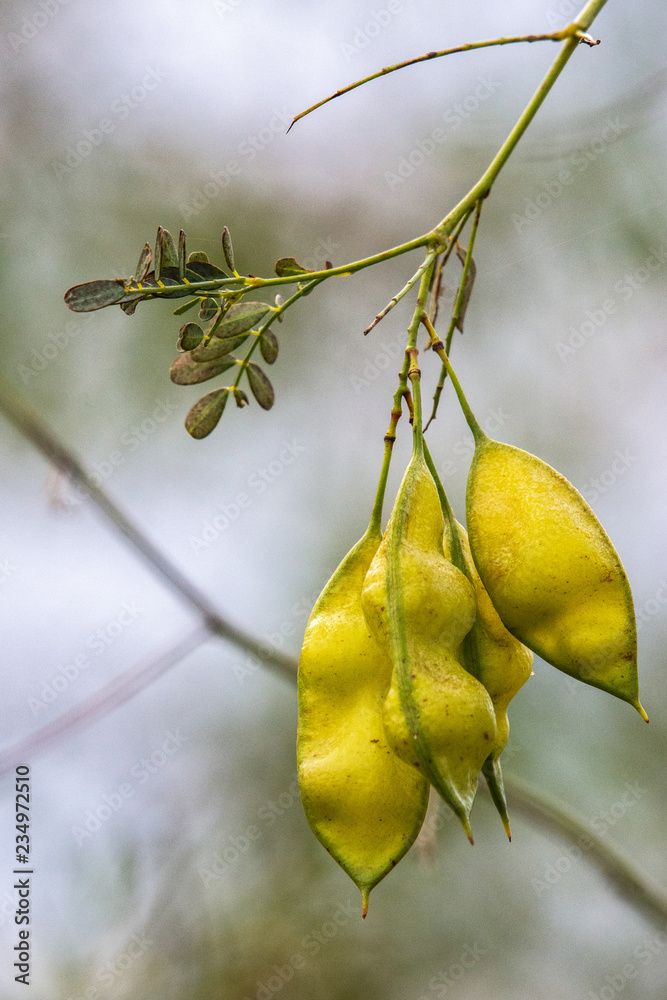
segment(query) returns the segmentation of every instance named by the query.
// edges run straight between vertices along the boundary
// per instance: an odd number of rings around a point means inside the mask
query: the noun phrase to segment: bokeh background
[[[179,324],[167,303],[144,303],[130,319],[114,308],[83,317],[66,312],[61,295],[72,283],[132,273],[140,248],[160,223],[221,263],[220,232],[230,227],[240,270],[268,276],[277,257],[291,255],[310,267],[357,259],[418,235],[439,221],[483,171],[557,51],[552,43],[487,50],[413,67],[332,103],[284,134],[292,115],[347,82],[397,60],[468,40],[559,29],[577,12],[571,0],[368,2],[188,1],[21,0],[0,6],[2,374],[99,477],[108,493],[233,622],[289,653],[297,654],[309,610],[322,584],[367,524],[410,307],[399,307],[365,339],[362,330],[418,265],[418,255],[326,284],[293,310],[281,328],[281,355],[271,374],[278,398],[272,412],[228,410],[215,434],[197,443],[183,429],[184,415],[201,390],[173,386],[168,378]],[[310,834],[298,799],[294,760],[295,686],[224,642],[211,638],[122,708],[33,758],[33,998],[418,1000],[449,995],[465,1000],[554,1000],[665,997],[667,938],[630,908],[583,858],[515,815],[511,847],[483,788],[473,811],[474,850],[444,810],[435,821],[435,844],[411,853],[372,894],[369,918],[361,923],[356,889]],[[667,276],[664,49],[667,8],[656,2],[609,3],[592,29],[603,45],[579,49],[485,204],[477,246],[478,281],[454,359],[479,419],[496,436],[543,456],[584,492],[612,537],[629,573],[638,610],[642,696],[650,728],[626,705],[536,662],[535,674],[513,703],[506,769],[556,796],[631,858],[657,887],[667,887],[664,658],[667,618],[665,286]],[[1,438],[2,745],[5,749],[180,640],[197,622],[83,497],[3,418]],[[429,442],[460,518],[472,445],[451,393],[446,390]],[[13,981],[12,776],[7,775],[0,810],[0,993],[9,999],[25,994]],[[394,490],[410,450],[404,422],[389,485]],[[435,383],[437,367],[425,360],[425,384]]]

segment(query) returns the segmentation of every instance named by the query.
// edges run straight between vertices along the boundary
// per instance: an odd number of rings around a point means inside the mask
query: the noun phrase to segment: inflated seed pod
[[[509,733],[508,707],[510,702],[532,674],[533,653],[506,629],[493,605],[477,571],[470,550],[467,534],[461,524],[456,524],[468,578],[474,586],[477,609],[476,621],[464,641],[464,664],[489,692],[496,716],[497,732],[496,743],[482,769],[494,802],[502,818],[508,837],[510,833],[502,775],[499,759],[507,744]]]
[[[475,622],[463,641],[462,648],[462,665],[485,686],[491,698],[496,716],[497,735],[495,744],[482,768],[493,800],[500,815],[507,834],[511,838],[502,774],[499,758],[507,743],[509,732],[507,709],[510,701],[532,673],[533,654],[507,631],[494,608],[478,574],[471,555],[466,531],[456,520],[427,447],[424,443],[425,458],[437,488],[442,509],[444,522],[443,548],[444,556],[465,572],[474,589],[477,611]]]
[[[489,693],[495,709],[497,724],[497,748],[494,752],[494,757],[498,757],[506,745],[509,733],[507,709],[510,702],[532,674],[533,653],[511,634],[504,626],[483,584],[473,561],[466,531],[459,523],[457,528],[469,579],[474,586],[477,609],[477,618],[465,641],[475,648],[472,658],[475,676],[481,681]]]
[[[371,634],[361,607],[361,590],[366,573],[381,540],[380,531],[369,531],[343,560],[318,599],[307,625],[299,665],[298,688],[299,710],[297,752],[299,786],[305,813],[313,832],[360,889],[365,917],[370,890],[392,869],[413,843],[422,825],[428,798],[428,783],[425,777],[399,759],[388,745],[382,722],[383,705],[390,683],[392,667],[387,651],[379,646]]]
[[[518,448],[492,440],[483,431],[473,415],[450,365],[450,375],[476,443],[468,479],[466,508],[470,548],[477,569],[494,606],[507,629],[534,652],[565,673],[627,701],[648,721],[638,697],[636,624],[632,596],[625,571],[611,541],[586,501],[562,475],[538,458]]]
[[[443,556],[443,516],[435,484],[422,456],[417,452],[407,467],[383,541],[370,567],[364,583],[362,599],[367,621],[377,639],[390,653],[393,664],[392,684],[384,708],[384,727],[389,742],[396,754],[426,777],[455,812],[471,840],[469,814],[475,794],[479,773],[497,738],[493,705],[485,688],[460,663],[460,645],[476,619],[474,591],[466,576]]]

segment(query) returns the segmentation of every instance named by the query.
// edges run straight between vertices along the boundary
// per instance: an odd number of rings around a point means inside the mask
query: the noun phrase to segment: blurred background
[[[384,0],[323,5],[261,0],[21,1],[0,7],[2,374],[97,475],[109,494],[234,623],[295,656],[317,592],[368,523],[410,305],[399,306],[365,339],[361,332],[415,269],[419,253],[325,285],[291,311],[281,328],[273,411],[228,409],[217,431],[200,443],[187,436],[182,420],[202,389],[173,386],[168,373],[180,323],[167,303],[143,303],[132,318],[114,308],[81,317],[65,310],[63,292],[77,282],[132,274],[140,248],[163,225],[221,264],[220,232],[229,226],[240,271],[269,276],[276,258],[290,254],[309,267],[358,259],[423,233],[440,220],[481,174],[558,51],[551,43],[486,50],[412,67],[335,101],[284,133],[292,115],[348,82],[397,60],[474,39],[560,29],[577,13],[571,0],[517,0],[510,4]],[[665,997],[667,939],[623,902],[587,862],[515,814],[511,847],[483,788],[473,811],[474,849],[442,808],[432,857],[414,849],[372,895],[368,920],[361,922],[357,890],[309,832],[295,785],[296,687],[226,643],[211,638],[122,708],[32,758],[34,860],[32,998],[52,998],[410,1000],[454,995],[461,1000],[567,1000],[596,997]],[[664,46],[667,8],[644,0],[627,6],[611,0],[591,30],[604,44],[578,50],[485,204],[476,250],[478,282],[453,358],[474,410],[492,435],[540,455],[582,490],[614,541],[631,580],[638,613],[642,700],[651,718],[650,728],[627,706],[536,661],[535,674],[513,702],[506,769],[557,797],[632,859],[657,887],[666,887],[664,651],[667,621],[665,285],[667,277]],[[3,647],[2,747],[8,748],[190,633],[197,619],[109,528],[97,509],[2,418],[0,573]],[[428,440],[452,502],[462,519],[471,438],[448,388]],[[7,999],[24,995],[13,979],[13,776],[8,774],[0,808],[0,991]],[[395,490],[409,453],[408,424],[401,423],[389,490]],[[426,358],[423,377],[428,397],[438,366]]]

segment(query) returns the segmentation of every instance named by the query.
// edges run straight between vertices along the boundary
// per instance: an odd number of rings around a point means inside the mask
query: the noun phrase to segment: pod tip
[[[454,809],[455,814],[456,814],[471,845],[474,845],[474,842],[471,829],[468,814],[460,804],[459,807]]]
[[[369,898],[370,890],[365,887],[361,889],[362,901],[362,919],[365,919],[367,915],[369,903]]]
[[[482,771],[486,779],[490,795],[499,815],[509,841],[511,842],[511,833],[502,775],[500,763],[498,759],[494,760],[491,756],[485,761]]]
[[[647,723],[649,723],[649,718],[641,703],[637,700],[634,706],[639,713],[643,720]]]
[[[470,825],[468,817],[465,813],[457,813],[466,835],[471,845],[474,845],[474,842]]]

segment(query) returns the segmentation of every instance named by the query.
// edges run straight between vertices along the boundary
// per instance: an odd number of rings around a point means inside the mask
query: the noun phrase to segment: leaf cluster
[[[274,320],[280,321],[285,307],[279,295],[274,306],[258,301],[248,301],[242,298],[250,289],[236,271],[231,236],[226,226],[222,232],[222,250],[229,273],[211,262],[204,251],[186,252],[186,235],[181,229],[177,246],[169,231],[159,226],[154,251],[147,242],[141,251],[134,275],[126,279],[101,279],[74,286],[65,293],[65,303],[74,312],[87,312],[118,304],[127,315],[132,315],[141,301],[153,298],[190,297],[189,301],[175,310],[174,315],[181,315],[199,304],[198,322],[187,322],[180,328],[177,343],[178,355],[170,367],[171,380],[178,385],[192,385],[207,381],[232,369],[237,369],[233,384],[209,392],[194,404],[185,420],[186,429],[195,439],[207,436],[219,422],[230,395],[241,409],[249,403],[248,396],[240,385],[244,375],[251,394],[263,409],[270,410],[276,397],[271,382],[263,368],[250,359],[258,346],[265,364],[272,366],[279,354],[278,338],[270,327]],[[291,256],[276,261],[276,275],[293,277],[310,273]],[[242,358],[234,354],[244,345],[248,349]]]

